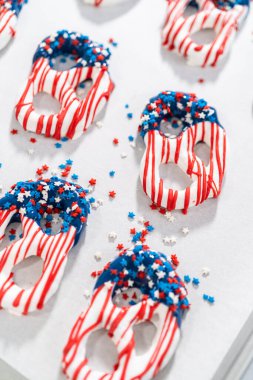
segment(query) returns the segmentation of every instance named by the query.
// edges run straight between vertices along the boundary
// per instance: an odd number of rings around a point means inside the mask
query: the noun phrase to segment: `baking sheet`
[[[136,0],[108,9],[95,9],[83,6],[80,0],[33,0],[25,7],[20,16],[16,40],[0,56],[0,124],[1,128],[0,149],[0,181],[5,191],[18,180],[33,178],[37,168],[46,163],[55,168],[69,158],[74,159],[74,171],[79,174],[79,183],[85,186],[91,177],[95,177],[98,182],[94,197],[104,200],[104,205],[91,214],[86,232],[75,249],[71,252],[63,281],[57,295],[50,301],[42,312],[19,318],[0,311],[0,357],[29,379],[34,380],[62,380],[60,361],[63,349],[74,321],[88,303],[84,295],[86,289],[92,290],[95,281],[88,275],[116,256],[115,244],[122,243],[128,244],[129,230],[136,222],[130,223],[127,217],[129,210],[149,220],[156,229],[148,239],[149,246],[167,254],[176,253],[180,260],[179,274],[200,277],[202,267],[210,267],[211,273],[207,279],[202,279],[198,290],[189,285],[189,297],[192,307],[182,325],[182,339],[172,364],[159,375],[159,379],[198,380],[208,380],[213,377],[253,309],[253,298],[251,290],[253,286],[252,221],[253,209],[252,194],[253,172],[252,67],[253,63],[252,24],[252,13],[238,36],[230,55],[217,69],[201,69],[188,67],[182,59],[161,49],[160,30],[165,12],[165,0]],[[139,139],[135,149],[129,146],[128,135],[136,135],[140,115],[149,98],[166,89],[194,92],[200,97],[206,98],[211,105],[217,108],[220,120],[226,129],[229,141],[229,156],[223,192],[219,200],[211,200],[192,210],[185,216],[177,211],[175,223],[170,223],[160,214],[149,209],[150,203],[142,191],[138,176],[140,160],[144,151],[144,143]],[[120,44],[117,48],[112,48],[110,71],[116,87],[103,118],[104,128],[91,128],[79,141],[64,143],[62,149],[56,149],[53,140],[37,137],[37,144],[28,142],[33,135],[22,132],[13,114],[13,109],[31,67],[31,60],[38,43],[50,33],[63,28],[79,31],[99,42],[107,42],[111,36]],[[177,237],[177,244],[172,248],[163,245],[162,238],[167,235]],[[212,307],[202,300],[203,292],[215,296],[216,302]],[[107,234],[111,231],[117,232],[118,238],[114,244],[108,242]],[[94,253],[101,250],[103,257],[101,263],[94,261]],[[109,201],[107,195],[110,190],[118,192],[114,202]],[[131,121],[126,118],[126,102],[134,116]],[[185,238],[180,231],[185,225],[191,229],[189,235]],[[113,147],[112,141],[115,136],[120,140],[118,147]],[[114,180],[108,174],[111,169],[117,171]],[[9,131],[14,128],[20,131],[15,137]],[[28,153],[28,149],[35,149],[31,157]],[[126,159],[121,158],[122,151],[127,153]],[[206,80],[201,84],[197,82],[199,78]]]

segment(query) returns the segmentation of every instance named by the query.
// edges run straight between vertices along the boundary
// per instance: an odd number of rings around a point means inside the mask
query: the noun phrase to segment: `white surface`
[[[82,237],[76,249],[71,252],[62,285],[58,293],[42,312],[25,318],[17,318],[1,310],[0,317],[0,357],[30,380],[57,380],[62,378],[60,364],[62,350],[74,322],[87,303],[84,294],[86,288],[92,289],[94,282],[89,275],[92,270],[99,268],[115,255],[115,245],[107,241],[107,233],[114,230],[118,233],[118,242],[127,244],[129,229],[134,223],[128,222],[127,213],[133,211],[148,218],[157,229],[149,239],[149,245],[168,254],[176,252],[181,261],[179,273],[198,277],[203,266],[211,267],[211,275],[206,279],[201,279],[200,287],[196,290],[189,286],[189,297],[193,307],[183,322],[183,336],[177,353],[170,367],[164,370],[158,379],[207,380],[212,378],[225,357],[253,309],[253,299],[251,290],[253,286],[252,224],[253,204],[251,200],[253,177],[252,164],[253,160],[252,81],[253,50],[252,40],[252,13],[239,35],[228,58],[218,69],[203,70],[186,66],[185,62],[171,53],[164,52],[160,47],[160,30],[165,11],[165,1],[151,0],[130,1],[122,6],[108,9],[92,9],[81,4],[81,0],[30,1],[20,16],[17,38],[0,56],[0,120],[1,130],[0,149],[3,166],[0,172],[4,190],[17,181],[34,177],[35,169],[45,163],[55,167],[70,156],[74,161],[74,172],[80,174],[79,184],[85,185],[92,176],[98,179],[95,197],[104,199],[104,205],[90,216],[86,235]],[[187,216],[175,212],[176,222],[171,225],[159,214],[148,209],[150,202],[143,193],[138,179],[139,165],[142,154],[138,147],[134,151],[129,145],[127,136],[136,133],[140,114],[149,98],[164,89],[196,92],[198,96],[206,98],[217,109],[221,123],[225,126],[230,143],[229,162],[223,192],[219,200],[211,200],[189,212]],[[37,145],[29,143],[30,135],[21,132],[13,138],[9,129],[18,127],[13,114],[13,108],[31,67],[31,60],[38,43],[48,34],[60,28],[67,28],[86,33],[99,42],[106,42],[110,36],[119,42],[119,47],[113,50],[110,70],[116,87],[108,106],[103,129],[91,128],[87,134],[75,142],[65,143],[60,150],[55,149],[53,140],[38,138]],[[176,246],[171,249],[163,246],[162,239],[166,234],[179,237]],[[210,306],[201,299],[204,292],[216,297],[216,305]],[[125,103],[129,103],[135,118],[130,122],[126,117]],[[93,256],[96,251],[103,251],[103,262],[98,265]],[[118,197],[112,202],[108,201],[107,192],[114,189]],[[184,238],[179,229],[184,226],[190,226],[190,235]],[[113,137],[119,137],[120,143],[118,147],[111,146]],[[27,153],[27,148],[35,148],[35,155],[31,158]],[[109,178],[108,172],[113,169],[117,171],[114,179]],[[119,155],[125,150],[129,156],[123,160]],[[205,83],[201,85],[196,82],[201,77],[205,78]],[[137,145],[144,150],[144,143],[140,140]]]

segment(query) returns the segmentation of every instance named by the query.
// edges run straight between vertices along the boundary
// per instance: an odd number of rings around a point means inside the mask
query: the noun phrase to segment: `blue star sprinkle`
[[[184,282],[186,283],[190,283],[191,281],[191,279],[189,275],[185,275],[184,278]]]
[[[198,286],[200,283],[199,279],[197,278],[193,278],[192,283],[194,286]]]
[[[135,218],[135,214],[133,212],[129,212],[128,215],[129,220],[130,219],[134,219]]]

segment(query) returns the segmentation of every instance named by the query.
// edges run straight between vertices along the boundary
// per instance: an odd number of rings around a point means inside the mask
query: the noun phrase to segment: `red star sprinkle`
[[[110,199],[111,198],[115,198],[116,194],[116,192],[114,191],[110,191],[109,194]]]
[[[204,83],[206,81],[202,78],[199,78],[198,81],[200,84]]]
[[[136,234],[136,230],[137,229],[134,228],[130,229],[130,233],[131,235],[135,235]]]
[[[38,168],[36,172],[37,176],[38,174],[39,176],[43,174],[43,169]]]
[[[119,140],[116,138],[113,139],[113,144],[116,145],[120,144],[119,143]]]
[[[174,265],[177,266],[179,265],[179,261],[176,254],[172,254],[171,256],[171,260]]]
[[[89,180],[89,184],[92,186],[95,186],[96,184],[96,179],[92,178]]]
[[[30,142],[32,143],[36,143],[38,141],[34,138],[30,138]]]
[[[124,245],[122,244],[118,244],[117,246],[117,250],[121,250],[124,249]]]
[[[18,134],[18,130],[14,129],[12,129],[11,132],[11,134],[15,135]]]
[[[48,171],[49,168],[46,164],[42,166],[43,171]]]

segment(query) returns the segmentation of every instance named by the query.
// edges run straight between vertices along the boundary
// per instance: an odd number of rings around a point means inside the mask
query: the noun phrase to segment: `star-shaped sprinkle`
[[[117,233],[112,231],[112,233],[111,231],[108,235],[108,239],[111,241],[115,241],[117,238]]]
[[[108,194],[111,199],[114,199],[116,197],[116,193],[113,189],[113,191],[109,191],[109,193]]]
[[[145,220],[145,218],[141,216],[139,217],[138,218],[138,223],[143,224],[144,224]]]
[[[95,186],[96,184],[96,179],[92,178],[89,180],[89,184],[92,186]]]
[[[133,212],[129,212],[128,214],[128,218],[132,220],[135,218],[135,214]]]
[[[191,281],[191,279],[189,275],[185,275],[184,278],[184,282],[186,283],[190,283]]]
[[[116,171],[112,170],[109,172],[109,176],[113,178],[115,176],[115,172]]]
[[[176,238],[172,236],[173,237],[169,237],[167,236],[163,238],[163,243],[166,245],[171,245],[176,244],[177,240]]]
[[[97,251],[94,255],[95,260],[97,261],[101,261],[102,257],[102,253],[98,251],[98,253]]]
[[[183,227],[182,230],[182,232],[185,236],[189,234],[190,231],[188,227]]]
[[[167,212],[165,213],[165,217],[169,222],[173,223],[175,220],[174,214],[173,216],[171,212]]]
[[[90,292],[87,288],[84,292],[84,295],[86,299],[90,298]]]
[[[119,143],[119,142],[118,138],[114,138],[113,140],[113,144],[116,145],[120,144]]]
[[[208,277],[210,273],[210,269],[207,267],[203,267],[201,271],[202,276],[204,277]]]
[[[194,277],[192,281],[192,283],[194,286],[198,286],[200,283],[199,279]]]

